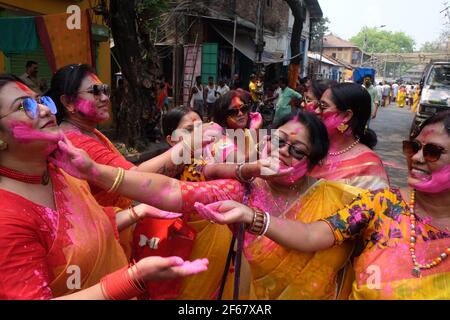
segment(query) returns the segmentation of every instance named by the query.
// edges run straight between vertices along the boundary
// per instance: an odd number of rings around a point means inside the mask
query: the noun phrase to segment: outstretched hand
[[[174,219],[178,218],[182,216],[182,214],[165,211],[149,205],[145,204],[142,203],[134,207],[135,211],[140,213],[139,215],[144,218],[148,218],[167,219]]]
[[[164,280],[171,279],[193,275],[206,271],[208,268],[209,259],[199,259],[192,261],[186,261],[179,257],[158,257],[146,257],[138,262],[139,268],[143,273],[145,280]]]
[[[94,176],[96,176],[95,163],[84,150],[75,148],[69,140],[65,136],[63,140],[59,141],[57,144],[57,149],[50,155],[48,159],[51,163],[60,168],[69,174],[79,179],[88,180]]]
[[[230,200],[225,201],[221,201],[206,205],[197,202],[194,206],[197,211],[199,215],[206,219],[219,224],[230,224],[242,222],[249,224],[252,222],[254,213],[252,209],[240,203]]]

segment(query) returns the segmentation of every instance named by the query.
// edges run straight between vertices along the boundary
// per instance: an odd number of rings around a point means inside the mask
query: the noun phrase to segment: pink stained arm
[[[326,222],[322,221],[307,224],[297,221],[282,219],[271,216],[269,225],[265,236],[283,246],[303,252],[314,252],[326,249],[332,247],[335,243],[335,238],[332,230]],[[242,222],[249,226],[253,220],[254,210],[242,204],[232,201],[221,201],[209,205],[195,204],[196,211],[204,218],[222,224],[232,224]]]

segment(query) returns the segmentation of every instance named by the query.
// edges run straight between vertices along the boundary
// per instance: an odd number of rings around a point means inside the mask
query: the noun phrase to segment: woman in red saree
[[[14,76],[0,75],[0,299],[103,299],[114,298],[131,299],[139,293],[133,286],[140,286],[141,281],[171,278],[193,274],[206,270],[207,261],[201,260],[192,263],[175,258],[164,258],[155,257],[139,260],[134,267],[127,268],[127,259],[118,242],[118,231],[135,222],[131,211],[117,211],[111,207],[101,207],[92,196],[87,183],[67,175],[64,171],[48,164],[48,157],[56,148],[56,143],[63,138],[55,121],[56,107],[49,97],[39,97]],[[116,279],[125,275],[125,281],[112,281],[123,289],[130,285],[120,296],[111,287],[111,279]],[[143,211],[141,216],[156,216]]]
[[[327,128],[330,140],[330,150],[326,159],[314,169],[311,175],[316,178],[342,182],[346,184],[365,189],[374,190],[388,187],[389,183],[387,174],[379,157],[372,149],[376,144],[376,134],[366,126],[371,115],[371,103],[370,96],[364,88],[356,84],[343,83],[331,87],[325,91],[316,110],[316,114],[321,118]]]

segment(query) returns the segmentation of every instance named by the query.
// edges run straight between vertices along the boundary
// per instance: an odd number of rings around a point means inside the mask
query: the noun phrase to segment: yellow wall
[[[0,0],[0,7],[4,7],[10,9],[17,9],[34,14],[52,14],[66,12],[68,6],[73,5],[78,5],[82,9],[89,8],[89,0],[78,2],[71,0]],[[106,83],[111,84],[111,70],[109,42],[100,42],[98,62],[99,78]],[[3,54],[0,53],[0,72],[4,72],[5,70]]]

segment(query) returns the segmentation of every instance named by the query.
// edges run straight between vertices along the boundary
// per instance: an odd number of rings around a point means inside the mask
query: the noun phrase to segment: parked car
[[[421,89],[419,103],[410,132],[410,136],[414,136],[424,121],[439,111],[445,110],[450,107],[450,61],[434,61],[429,64],[424,71],[420,85]]]

